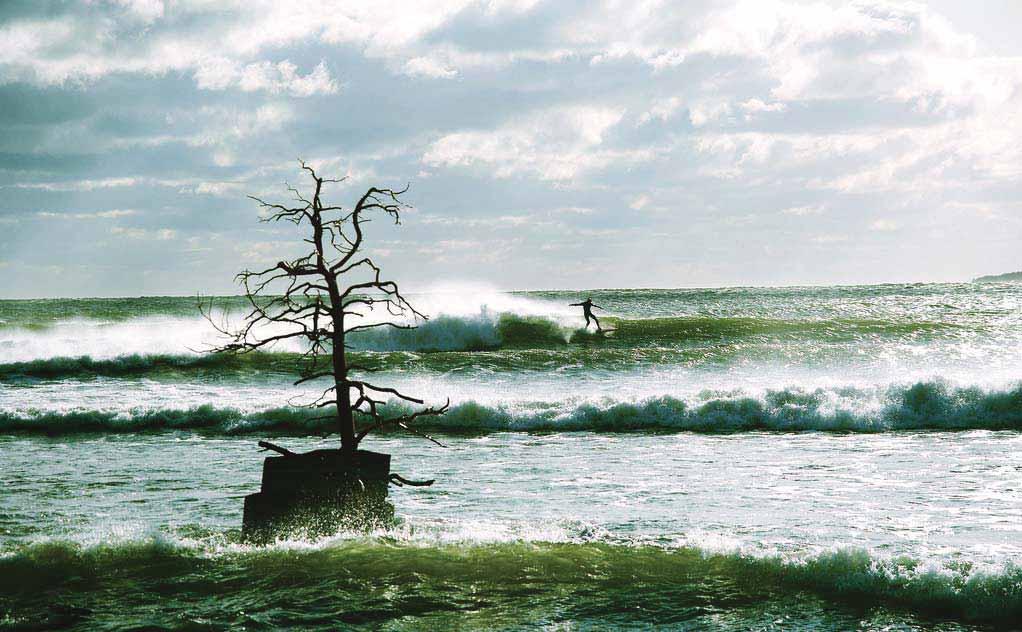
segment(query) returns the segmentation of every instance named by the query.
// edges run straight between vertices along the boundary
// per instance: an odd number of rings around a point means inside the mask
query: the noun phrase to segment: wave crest
[[[763,398],[728,397],[689,401],[669,396],[656,397],[636,402],[586,402],[568,409],[551,403],[534,403],[524,407],[490,406],[471,401],[454,404],[445,416],[423,420],[419,428],[441,433],[538,432],[631,432],[638,431],[719,433],[761,431],[801,432],[810,431],[871,433],[895,431],[1022,430],[1022,385],[1011,390],[990,392],[977,388],[954,388],[940,382],[921,382],[908,387],[890,387],[884,395],[884,403],[869,410],[856,410],[855,398],[843,408],[838,396],[864,398],[868,394],[851,389],[806,391],[794,388],[767,392]],[[324,412],[290,406],[252,412],[206,405],[188,409],[135,410],[122,412],[88,410],[70,411],[0,411],[0,432],[57,435],[84,433],[120,433],[175,430],[227,435],[263,433],[280,435],[329,432],[330,422],[314,419]],[[401,406],[391,403],[389,412],[405,412]]]
[[[10,363],[0,365],[0,382],[29,378],[52,379],[94,377],[124,377],[165,373],[232,374],[251,372],[272,372],[296,374],[301,357],[297,354],[279,353],[265,353],[233,354],[219,353],[203,355],[151,354],[131,354],[108,358],[94,358],[90,356],[57,357]]]

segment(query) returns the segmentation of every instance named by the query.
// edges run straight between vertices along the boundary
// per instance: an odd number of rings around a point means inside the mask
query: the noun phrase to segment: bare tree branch
[[[400,225],[400,212],[408,206],[400,198],[408,189],[368,188],[352,208],[322,203],[323,185],[341,182],[347,178],[323,178],[304,161],[299,161],[300,170],[312,180],[311,196],[286,183],[294,205],[274,203],[249,195],[263,210],[262,222],[288,221],[306,231],[302,241],[310,246],[308,254],[259,270],[244,270],[235,277],[244,289],[248,306],[240,327],[231,327],[225,308],[216,318],[213,302],[200,302],[200,312],[227,341],[211,350],[216,352],[245,353],[263,351],[280,344],[299,345],[304,364],[294,386],[330,377],[332,384],[306,406],[319,409],[335,406],[335,413],[312,419],[336,419],[343,452],[354,455],[360,442],[371,432],[395,426],[442,446],[437,440],[416,430],[412,425],[420,418],[445,414],[451,402],[439,407],[428,406],[405,414],[387,417],[381,411],[390,398],[425,407],[424,401],[390,388],[351,378],[351,372],[371,372],[376,369],[348,363],[346,335],[382,327],[410,329],[427,317],[416,309],[403,297],[395,281],[383,278],[382,271],[369,257],[357,257],[365,245],[364,225],[372,222],[372,214],[382,214]],[[363,428],[356,428],[356,412],[368,419]],[[373,310],[386,310],[386,318],[373,321]],[[372,322],[348,322],[357,319]]]

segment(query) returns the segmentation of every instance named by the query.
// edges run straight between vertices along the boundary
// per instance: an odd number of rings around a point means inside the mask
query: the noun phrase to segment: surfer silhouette
[[[583,312],[586,322],[585,328],[588,328],[591,321],[595,322],[597,332],[603,332],[599,321],[592,311],[594,307],[605,311],[604,308],[594,304],[590,296],[584,301],[579,303],[569,304],[569,306],[579,306],[583,308]]]

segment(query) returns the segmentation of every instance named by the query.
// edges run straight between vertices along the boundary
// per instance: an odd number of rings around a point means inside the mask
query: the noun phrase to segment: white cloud
[[[658,99],[653,102],[649,109],[640,116],[639,121],[640,125],[656,120],[666,121],[672,118],[682,106],[683,102],[680,97],[674,96],[663,99]]]
[[[114,73],[162,74],[173,71],[194,71],[197,83],[206,88],[272,89],[297,95],[334,92],[338,88],[323,67],[303,77],[291,74],[292,68],[258,58],[263,53],[291,45],[317,43],[360,48],[365,56],[389,59],[411,58],[409,51],[424,36],[446,23],[472,3],[468,0],[437,0],[417,2],[312,0],[300,3],[282,3],[271,0],[259,0],[230,4],[195,2],[167,5],[151,0],[120,0],[129,11],[121,15],[99,17],[98,12],[41,20],[17,20],[0,28],[0,81],[27,80],[45,84],[92,80]],[[506,3],[499,11],[504,14],[530,10],[528,3]],[[169,26],[183,23],[191,25],[181,32]],[[141,30],[131,22],[142,18]]]
[[[44,211],[36,213],[36,217],[50,219],[113,219],[137,215],[138,211],[130,209],[112,209],[112,210],[93,212],[72,212],[68,213]]]
[[[507,215],[495,217],[473,218],[460,217],[441,215],[425,214],[416,218],[416,224],[429,225],[454,226],[465,228],[470,228],[480,227],[496,229],[501,229],[509,227],[519,227],[527,225],[535,226],[548,225],[550,222],[546,222],[534,215]]]
[[[629,207],[634,210],[641,210],[647,206],[652,199],[646,194],[642,194],[633,199],[630,203]]]
[[[75,30],[74,20],[67,18],[60,18],[51,20],[23,20],[0,26],[0,81],[7,82],[30,80],[36,79],[44,83],[60,83],[75,73],[67,68],[75,63],[73,58],[61,60],[47,59],[44,53],[49,45],[55,42],[70,44],[74,40]]]
[[[168,228],[150,229],[114,226],[110,230],[111,234],[121,236],[129,239],[142,240],[167,241],[172,240],[177,238],[178,234],[176,230]]]
[[[114,0],[115,3],[124,7],[133,15],[146,23],[150,23],[164,16],[165,7],[163,0]]]
[[[753,98],[741,103],[739,107],[746,113],[746,118],[751,119],[756,113],[771,112],[782,112],[787,110],[787,104],[777,102],[771,103],[767,103],[757,98]]]
[[[781,214],[802,217],[823,214],[823,205],[809,205],[807,206],[799,206],[787,208],[781,211]]]
[[[47,182],[19,183],[7,186],[24,189],[37,189],[56,192],[65,191],[93,191],[99,189],[103,189],[134,186],[139,180],[135,177],[111,177],[100,179],[87,179],[63,182]]]
[[[889,219],[879,219],[870,223],[869,227],[871,231],[882,232],[891,232],[896,230],[900,227],[897,223]]]
[[[260,106],[253,111],[230,107],[209,107],[201,108],[195,113],[206,128],[201,132],[180,137],[166,137],[165,142],[183,142],[192,146],[207,146],[218,147],[222,153],[235,141],[279,130],[295,118],[294,107],[284,102],[271,102]],[[228,164],[232,162],[229,158],[221,161]]]
[[[463,167],[482,166],[491,169],[494,177],[505,178],[517,175],[532,175],[544,180],[570,180],[583,173],[603,168],[613,164],[641,161],[649,158],[649,152],[611,149],[602,146],[606,133],[622,119],[625,110],[594,106],[568,106],[543,111],[521,120],[510,122],[492,131],[465,131],[446,135],[434,142],[422,157],[424,163],[431,166]]]
[[[239,196],[244,195],[245,185],[238,182],[226,182],[221,181],[217,182],[202,182],[187,191],[197,194],[219,196],[223,197],[228,196]]]
[[[297,66],[287,60],[274,64],[268,61],[255,62],[241,67],[230,60],[223,58],[214,58],[203,62],[195,72],[195,76],[198,87],[202,89],[219,90],[235,87],[247,92],[264,91],[273,94],[285,93],[297,97],[305,97],[321,94],[336,94],[339,90],[339,85],[331,76],[323,60],[306,75],[299,74]]]
[[[731,105],[723,101],[705,101],[691,105],[689,112],[689,118],[693,126],[700,127],[727,116],[731,113]]]
[[[504,13],[517,14],[529,12],[541,2],[541,0],[488,0],[484,3],[486,12],[492,16]]]
[[[815,244],[824,245],[834,244],[848,242],[849,240],[848,235],[838,234],[821,234],[811,237],[810,241]]]
[[[418,76],[432,78],[452,78],[458,74],[456,70],[450,68],[433,58],[425,57],[416,57],[407,61],[404,66],[404,73],[410,76]]]

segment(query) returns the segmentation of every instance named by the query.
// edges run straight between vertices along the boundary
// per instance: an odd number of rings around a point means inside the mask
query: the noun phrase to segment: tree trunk
[[[347,384],[347,374],[343,303],[336,281],[328,278],[327,280],[333,317],[332,361],[335,384],[336,404],[342,455],[346,458],[354,460],[356,451],[356,443],[354,417],[350,397],[350,390]]]

